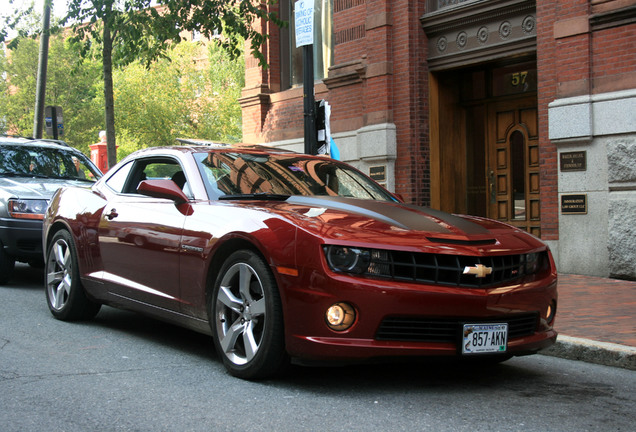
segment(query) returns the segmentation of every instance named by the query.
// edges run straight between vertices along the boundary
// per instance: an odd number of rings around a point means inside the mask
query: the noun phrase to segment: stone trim
[[[365,25],[367,31],[381,27],[388,26],[392,26],[392,21],[393,21],[391,13],[382,13],[373,15],[367,17]]]
[[[328,73],[328,77],[323,79],[323,82],[329,90],[336,88],[361,83],[366,77],[367,66],[366,61],[366,55],[365,57],[352,61],[343,63],[329,67]]]
[[[419,19],[428,38],[428,64],[431,71],[474,64],[489,60],[536,52],[536,3],[524,0],[491,0],[493,1],[468,3],[461,6],[424,15]]]
[[[598,136],[629,133],[636,133],[636,89],[593,95],[580,96],[555,100],[548,105],[549,140],[573,140],[589,139],[593,136]]]
[[[591,15],[589,19],[591,28],[594,31],[606,29],[619,26],[623,26],[636,23],[636,5],[632,5],[627,7],[602,12]]]

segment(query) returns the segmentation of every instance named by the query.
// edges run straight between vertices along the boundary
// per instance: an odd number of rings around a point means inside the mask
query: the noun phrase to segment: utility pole
[[[314,75],[313,41],[314,19],[314,5],[313,0],[299,0],[294,3],[294,22],[296,42],[296,48],[302,47],[303,51],[303,94],[304,116],[304,152],[307,154],[316,154],[317,146],[315,116]]]
[[[316,154],[317,146],[315,116],[314,74],[313,45],[305,45],[303,48],[303,91],[304,113],[304,154]]]
[[[33,138],[42,138],[43,130],[46,82],[49,43],[50,15],[52,0],[45,0],[44,5],[42,25],[42,30],[40,40],[40,44],[38,68],[34,119]]]

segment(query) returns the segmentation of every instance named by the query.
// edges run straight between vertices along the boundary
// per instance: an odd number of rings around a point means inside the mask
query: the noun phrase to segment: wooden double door
[[[502,99],[492,99],[470,104],[462,104],[457,97],[453,99],[452,87],[440,85],[439,97],[436,102],[439,116],[432,121],[431,144],[431,166],[432,206],[446,211],[487,217],[514,225],[537,236],[541,236],[540,172],[538,122],[536,94]]]
[[[536,98],[527,98],[487,104],[487,121],[485,145],[485,167],[476,166],[473,170],[484,170],[486,189],[486,195],[479,198],[486,201],[487,216],[514,225],[540,237],[541,208],[540,203],[540,170],[538,124]]]

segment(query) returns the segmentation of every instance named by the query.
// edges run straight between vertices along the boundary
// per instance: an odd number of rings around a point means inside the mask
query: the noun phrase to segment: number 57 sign
[[[313,45],[314,11],[314,0],[299,0],[295,2],[294,10],[296,46],[297,48],[306,45]]]

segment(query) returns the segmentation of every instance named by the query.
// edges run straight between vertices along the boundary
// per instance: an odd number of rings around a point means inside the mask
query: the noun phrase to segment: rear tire
[[[55,233],[48,249],[46,257],[46,270],[45,288],[48,306],[54,317],[61,320],[67,321],[92,319],[100,310],[101,304],[91,301],[87,296],[80,280],[77,256],[74,243],[71,234],[65,230]]]
[[[215,282],[208,310],[216,349],[226,368],[233,376],[245,379],[260,379],[272,376],[282,371],[289,361],[284,346],[284,330],[281,301],[275,279],[266,263],[255,253],[249,250],[239,250],[230,255],[223,265]]]

